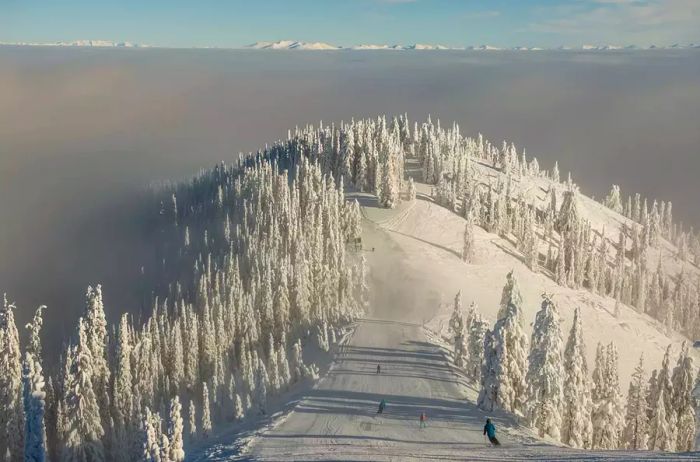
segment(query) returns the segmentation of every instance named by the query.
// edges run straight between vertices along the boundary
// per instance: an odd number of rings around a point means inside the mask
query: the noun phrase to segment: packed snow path
[[[235,459],[257,461],[323,460],[384,461],[513,461],[536,460],[559,461],[656,460],[697,460],[698,454],[678,454],[612,451],[580,451],[547,444],[532,438],[527,430],[520,428],[506,415],[496,413],[494,417],[502,447],[492,448],[482,433],[486,415],[464,396],[470,391],[448,363],[441,349],[428,341],[421,325],[406,322],[372,319],[360,320],[353,335],[337,354],[336,361],[326,376],[301,400],[290,414],[281,418],[278,424],[254,437],[247,452]],[[420,429],[418,416],[425,411],[428,418],[426,428]],[[380,400],[385,398],[387,405],[383,414],[377,414]],[[376,365],[381,364],[381,374],[376,373]]]
[[[423,460],[453,458],[457,453],[467,455],[477,449],[482,450],[489,445],[482,434],[484,414],[465,398],[462,385],[439,348],[428,342],[421,326],[404,322],[368,319],[359,321],[352,337],[337,355],[336,362],[327,375],[297,406],[291,415],[274,429],[257,437],[248,455],[254,460],[399,460],[418,459]],[[426,428],[419,428],[419,414],[425,412],[428,418]],[[377,414],[379,401],[386,399],[387,406],[383,414]],[[377,364],[381,365],[381,374],[376,373]]]

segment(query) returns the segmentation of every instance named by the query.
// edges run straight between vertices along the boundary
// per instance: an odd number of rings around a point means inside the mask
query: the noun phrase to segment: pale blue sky
[[[253,0],[0,0],[0,41],[9,42],[29,41],[34,42],[86,39],[99,39],[181,47],[202,46],[239,47],[255,41],[289,39],[309,41],[324,41],[343,46],[365,43],[438,43],[453,46],[489,44],[500,46],[546,46],[596,44],[643,45],[700,42],[700,0],[332,0]]]

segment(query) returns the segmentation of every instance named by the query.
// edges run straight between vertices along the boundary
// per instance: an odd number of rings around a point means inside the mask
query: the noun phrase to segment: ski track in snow
[[[239,447],[242,453],[226,458],[212,457],[204,460],[276,461],[294,460],[433,461],[461,460],[506,461],[535,460],[561,461],[648,460],[698,460],[698,454],[674,454],[580,451],[547,444],[533,438],[528,431],[519,428],[511,416],[496,412],[491,415],[496,424],[503,446],[492,449],[481,432],[487,414],[464,397],[474,392],[447,362],[444,350],[430,341],[425,329],[418,324],[378,319],[360,320],[348,344],[338,352],[335,363],[328,373],[297,405],[294,410],[257,435],[248,445]],[[419,429],[418,416],[424,410],[428,417],[428,427]],[[383,415],[377,414],[377,405],[382,398],[387,399],[387,407]],[[377,363],[383,365],[381,374],[376,374]]]

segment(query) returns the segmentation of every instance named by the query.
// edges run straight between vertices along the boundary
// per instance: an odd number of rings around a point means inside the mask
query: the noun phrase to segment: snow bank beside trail
[[[428,200],[420,198],[411,203],[403,203],[396,210],[374,209],[370,205],[364,207],[364,212],[369,221],[366,232],[367,240],[384,246],[368,259],[374,271],[397,271],[403,266],[407,281],[405,289],[411,293],[412,302],[421,306],[406,306],[407,316],[416,311],[422,314],[417,319],[427,322],[428,327],[444,336],[448,336],[448,321],[452,311],[452,300],[457,291],[462,290],[465,308],[473,301],[478,304],[480,312],[493,324],[496,318],[506,274],[513,268],[519,281],[524,301],[523,306],[528,336],[531,332],[531,323],[540,307],[542,292],[553,294],[561,315],[563,334],[568,334],[576,306],[581,307],[583,324],[589,364],[593,364],[597,343],[614,341],[619,350],[621,389],[625,392],[633,369],[643,352],[647,371],[659,367],[668,343],[673,343],[673,355],[677,355],[685,338],[678,334],[667,336],[663,327],[656,321],[621,304],[619,317],[615,317],[615,303],[613,299],[599,296],[584,290],[577,290],[561,287],[545,275],[533,272],[522,263],[520,253],[506,240],[475,226],[475,257],[473,265],[465,263],[460,259],[465,220],[454,213]],[[388,239],[384,242],[378,240],[376,233],[384,233]],[[585,207],[595,208],[595,202],[588,200]]]
[[[338,329],[337,343],[332,345],[328,352],[321,350],[315,343],[315,339],[309,337],[308,342],[303,351],[304,360],[306,364],[314,364],[319,370],[319,375],[316,379],[305,378],[291,386],[288,391],[268,398],[268,415],[248,414],[241,422],[232,422],[227,425],[219,425],[209,437],[185,445],[186,455],[185,462],[203,462],[240,460],[243,455],[259,436],[274,429],[286,420],[299,402],[310,390],[316,387],[319,381],[332,368],[334,355],[342,350],[351,338],[355,328],[354,323]]]

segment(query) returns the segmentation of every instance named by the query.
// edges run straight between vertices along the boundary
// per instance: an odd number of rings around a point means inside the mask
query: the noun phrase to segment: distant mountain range
[[[142,48],[149,47],[148,45],[144,45],[131,42],[118,42],[102,40],[77,40],[73,41],[43,42],[42,43],[30,42],[16,42],[8,43],[0,42],[0,45],[29,46],[47,46],[70,47],[89,47],[112,48]]]
[[[675,44],[667,46],[661,46],[651,45],[647,47],[607,45],[591,45],[585,44],[578,47],[571,47],[563,46],[550,48],[517,46],[506,48],[487,45],[460,47],[451,47],[438,44],[412,44],[408,45],[394,44],[363,44],[346,47],[342,47],[324,42],[309,42],[289,40],[281,40],[279,41],[260,41],[249,45],[243,48],[258,50],[310,50],[315,51],[348,50],[370,51],[377,50],[461,50],[484,51],[508,51],[570,50],[595,51],[671,49],[700,49],[700,44]],[[23,46],[89,47],[110,48],[148,48],[152,46],[125,41],[118,42],[103,40],[75,40],[43,43],[25,42],[0,43],[0,45]]]
[[[518,46],[509,48],[505,48],[487,45],[460,47],[451,47],[438,44],[412,44],[408,45],[392,44],[363,44],[347,47],[343,47],[323,42],[309,42],[285,40],[273,42],[257,42],[247,46],[246,48],[253,49],[298,50],[359,50],[363,51],[384,50],[465,50],[488,51],[503,51],[507,50],[518,51],[563,50],[606,51],[629,49],[681,49],[700,48],[700,45],[692,44],[685,45],[675,44],[668,46],[660,46],[652,45],[647,47],[608,45],[583,45],[579,47],[569,47],[563,46],[552,48]]]

